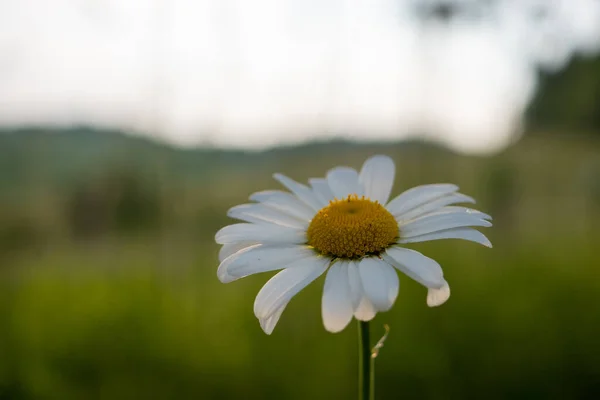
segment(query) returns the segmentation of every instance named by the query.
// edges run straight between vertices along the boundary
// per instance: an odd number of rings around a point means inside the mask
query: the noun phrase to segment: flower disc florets
[[[344,200],[333,200],[316,214],[312,220],[307,230],[308,244],[314,247],[319,253],[340,258],[356,259],[368,255],[376,255],[397,241],[399,232],[398,224],[392,214],[380,204],[363,197],[359,198],[355,195],[350,195]]]

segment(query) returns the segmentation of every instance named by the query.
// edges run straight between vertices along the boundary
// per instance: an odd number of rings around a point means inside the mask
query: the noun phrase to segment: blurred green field
[[[292,301],[271,337],[262,332],[252,312],[254,296],[271,274],[262,274],[223,286],[216,278],[218,246],[213,242],[214,233],[230,221],[224,216],[228,207],[245,202],[251,192],[277,187],[270,174],[277,171],[303,181],[339,164],[359,167],[367,156],[379,152],[395,157],[398,169],[394,193],[424,183],[453,182],[478,199],[478,208],[493,215],[495,227],[485,230],[495,246],[491,250],[469,242],[443,241],[411,246],[440,261],[454,293],[446,305],[432,310],[425,305],[425,289],[402,275],[399,297],[392,311],[378,315],[372,326],[374,338],[383,334],[383,324],[390,324],[391,333],[377,360],[377,399],[574,399],[595,398],[600,391],[600,310],[598,306],[600,254],[600,139],[586,136],[529,136],[499,155],[487,158],[460,156],[434,146],[419,144],[352,145],[345,143],[328,143],[256,153],[194,152],[148,146],[137,139],[111,138],[118,142],[66,160],[51,137],[31,135],[27,144],[16,144],[6,154],[20,151],[37,162],[8,164],[0,176],[2,207],[0,223],[0,399],[304,399],[355,398],[357,350],[355,324],[335,336],[323,330],[319,307],[323,277]],[[134,143],[123,151],[122,139]]]

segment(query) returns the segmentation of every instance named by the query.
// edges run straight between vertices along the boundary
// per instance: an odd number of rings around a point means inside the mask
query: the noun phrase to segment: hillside
[[[85,177],[90,177],[106,169],[128,169],[147,177],[155,175],[159,170],[162,177],[178,180],[184,180],[191,177],[198,180],[209,171],[220,170],[234,170],[241,166],[245,169],[276,164],[283,159],[308,156],[321,158],[332,153],[346,152],[365,147],[365,145],[343,141],[332,141],[324,143],[313,143],[292,147],[285,147],[263,151],[246,152],[213,148],[178,148],[144,137],[113,130],[104,130],[85,127],[62,128],[36,128],[0,129],[0,189],[13,190],[33,184],[56,185],[60,186]],[[432,145],[414,142],[370,144],[366,147],[387,148],[391,145],[395,148],[414,149],[414,148],[443,150]]]

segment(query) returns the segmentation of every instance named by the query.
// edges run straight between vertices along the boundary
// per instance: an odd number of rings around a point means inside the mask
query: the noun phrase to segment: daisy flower
[[[322,317],[325,328],[332,333],[344,330],[353,317],[361,321],[370,321],[379,312],[388,311],[395,302],[399,289],[398,270],[427,288],[427,303],[430,307],[442,305],[450,297],[450,289],[439,263],[417,251],[405,248],[405,244],[442,239],[463,239],[491,247],[491,243],[483,234],[471,227],[490,227],[491,216],[473,209],[453,205],[459,203],[475,203],[474,199],[458,192],[458,186],[451,184],[432,184],[415,187],[406,191],[389,201],[395,174],[395,165],[390,157],[378,155],[366,160],[360,172],[348,167],[337,167],[328,171],[325,178],[309,179],[309,186],[297,182],[281,174],[275,174],[274,178],[290,191],[271,190],[254,193],[249,197],[253,203],[235,206],[229,210],[228,216],[246,222],[225,226],[216,235],[216,242],[222,245],[219,255],[218,278],[225,284],[249,275],[282,269],[264,285],[255,299],[254,312],[265,332],[270,335],[291,299],[306,286],[326,272],[322,301]]]

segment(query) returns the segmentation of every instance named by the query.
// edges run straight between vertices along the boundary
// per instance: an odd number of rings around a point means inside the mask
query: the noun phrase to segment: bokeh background
[[[401,290],[393,310],[378,315],[371,326],[376,339],[388,323],[392,330],[376,362],[378,399],[588,399],[600,397],[600,245],[600,3],[593,0],[549,1],[458,0],[214,1],[5,0],[0,5],[0,399],[352,399],[357,391],[357,331],[353,324],[340,334],[327,334],[319,316],[323,277],[292,301],[271,337],[262,332],[251,310],[255,295],[270,274],[254,276],[223,286],[216,277],[218,247],[214,242],[215,231],[227,224],[226,209],[246,201],[251,192],[278,187],[271,174],[280,171],[302,182],[340,164],[359,167],[367,156],[378,153],[393,156],[398,168],[394,194],[420,183],[453,182],[478,200],[477,208],[494,216],[494,227],[485,231],[495,246],[491,250],[469,242],[449,241],[414,245],[441,262],[454,293],[446,305],[432,310],[425,306],[425,288],[401,276]]]

